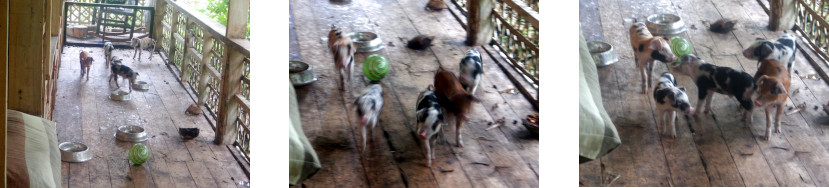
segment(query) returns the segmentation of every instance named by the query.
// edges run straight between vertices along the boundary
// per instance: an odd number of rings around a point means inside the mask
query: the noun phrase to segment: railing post
[[[155,0],[154,9],[153,29],[156,31],[153,31],[154,36],[151,37],[156,40],[157,44],[155,45],[161,45],[163,38],[163,33],[162,33],[164,28],[162,24],[163,19],[165,15],[165,11],[167,6],[167,4],[166,0]],[[162,50],[163,52],[163,49],[159,49]]]
[[[187,71],[187,66],[188,62],[187,57],[188,53],[187,52],[190,47],[191,47],[190,40],[190,35],[192,35],[192,33],[190,33],[189,27],[191,23],[190,24],[191,21],[189,17],[185,16],[184,21],[186,22],[183,24],[184,28],[184,34],[182,37],[184,38],[183,51],[178,53],[182,53],[182,56],[180,69],[181,73],[180,76],[181,76],[180,80],[184,83],[186,83],[185,79],[186,80],[188,76]]]
[[[238,117],[239,112],[238,108],[239,104],[232,99],[235,95],[239,93],[241,89],[240,84],[242,74],[244,70],[243,61],[244,55],[230,48],[224,48],[226,52],[225,56],[226,60],[223,65],[224,66],[222,74],[222,86],[219,99],[220,101],[218,123],[214,143],[222,145],[233,144],[238,133],[238,129],[235,125],[235,122]]]
[[[177,53],[176,48],[175,50],[175,45],[177,42],[176,38],[174,37],[177,29],[179,12],[178,11],[178,10],[173,9],[170,13],[171,20],[170,27],[170,36],[168,50],[168,63],[176,64],[175,63],[175,53]]]
[[[795,0],[769,0],[770,7],[769,22],[769,29],[775,31],[791,29],[795,23],[796,15]]]
[[[468,10],[467,19],[468,26],[467,33],[467,37],[466,44],[472,46],[479,44],[484,44],[488,43],[491,39],[493,28],[491,21],[491,17],[493,5],[493,0],[469,0],[467,3]]]
[[[238,108],[239,104],[232,99],[241,89],[240,85],[242,74],[244,70],[243,60],[244,55],[232,48],[225,47],[225,51],[222,75],[222,83],[219,100],[219,113],[217,123],[216,137],[214,143],[222,145],[233,144],[236,138],[238,131],[235,122],[238,117],[239,112]],[[235,0],[229,2],[228,11],[226,36],[230,39],[244,39],[247,26],[248,11],[250,3],[250,0]]]
[[[200,107],[204,106],[209,92],[208,89],[207,84],[211,74],[208,65],[212,56],[212,46],[213,39],[210,32],[203,32],[202,43],[202,58],[200,61],[201,74],[199,78],[198,88],[196,88],[198,91],[198,98],[197,105]]]

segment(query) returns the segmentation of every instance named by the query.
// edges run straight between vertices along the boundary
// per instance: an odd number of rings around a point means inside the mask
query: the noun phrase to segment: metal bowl
[[[64,142],[59,144],[59,149],[61,153],[61,160],[67,162],[85,162],[90,160],[93,158],[93,154],[92,154],[87,146],[81,143],[73,142]]]
[[[681,33],[685,31],[686,27],[684,22],[679,16],[672,14],[656,14],[648,17],[646,25],[650,32],[655,35],[673,35]]]
[[[120,90],[116,90],[111,92],[110,99],[118,101],[129,101],[131,98],[128,92]]]
[[[138,81],[132,85],[133,89],[140,90],[148,90],[149,88],[149,83],[148,83],[144,81]]]
[[[380,37],[374,33],[370,32],[356,32],[354,33],[349,33],[350,37],[357,48],[357,52],[363,53],[366,52],[374,52],[382,49],[384,46]]]
[[[604,42],[595,41],[587,42],[587,46],[596,65],[601,67],[610,65],[618,61],[618,57],[614,53],[612,45]]]
[[[294,86],[303,86],[315,82],[317,79],[315,75],[312,70],[311,66],[305,63],[296,61],[290,61],[289,65],[290,65],[289,72],[290,70],[290,80]]]
[[[149,138],[144,128],[137,126],[129,125],[126,125],[118,127],[116,134],[116,139],[121,140],[119,141],[136,142],[142,142],[148,140]]]

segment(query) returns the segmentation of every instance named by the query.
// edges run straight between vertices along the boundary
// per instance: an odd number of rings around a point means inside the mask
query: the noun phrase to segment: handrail
[[[154,12],[154,7],[149,6],[129,5],[108,4],[100,3],[73,2],[66,1],[64,7],[64,15],[68,15],[69,7],[73,5],[78,6],[82,6],[105,7],[128,8],[130,9],[145,10],[150,13],[150,16],[154,18],[155,17]],[[63,29],[65,31],[67,30],[68,16],[64,16]],[[149,24],[150,28],[149,29],[149,36],[152,36],[153,32],[154,26],[153,24]],[[66,32],[64,32],[62,37],[63,43],[66,43]]]
[[[250,56],[250,41],[243,39],[230,39],[226,37],[226,26],[225,26],[206,15],[194,9],[188,5],[183,2],[166,0],[169,6],[170,5],[178,10],[177,12],[182,13],[189,17],[193,17],[192,22],[198,25],[202,28],[207,28],[204,30],[209,32],[211,36],[222,36],[218,38],[225,44],[235,49],[241,53],[246,56]]]

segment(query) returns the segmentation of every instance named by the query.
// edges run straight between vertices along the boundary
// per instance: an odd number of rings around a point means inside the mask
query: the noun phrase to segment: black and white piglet
[[[743,51],[743,55],[748,59],[757,60],[759,62],[764,59],[771,59],[785,64],[791,75],[793,64],[795,60],[796,46],[796,38],[794,34],[790,33],[786,33],[774,42],[761,38],[756,38],[755,42]]]
[[[480,52],[473,48],[467,51],[465,57],[461,61],[459,65],[460,66],[459,71],[460,69],[459,78],[460,82],[463,87],[469,94],[474,95],[478,85],[480,81],[481,75],[483,74],[482,61],[481,57]]]
[[[672,131],[671,137],[676,138],[676,130],[675,126],[676,112],[681,112],[687,114],[692,114],[694,110],[685,91],[685,87],[678,87],[673,75],[665,71],[661,76],[658,84],[653,93],[657,109],[657,126],[662,128],[664,136],[666,133],[669,124]]]
[[[705,106],[704,114],[710,113],[710,104],[713,93],[718,93],[734,97],[740,104],[744,110],[745,126],[751,125],[751,111],[754,107],[751,97],[754,92],[757,88],[755,84],[755,79],[749,74],[743,71],[736,70],[728,67],[722,67],[707,63],[693,54],[689,54],[682,57],[678,66],[671,67],[672,72],[691,77],[695,83],[698,89],[698,99],[697,110],[701,109],[704,100]]]
[[[366,88],[361,96],[356,99],[355,104],[357,107],[357,113],[360,118],[360,127],[362,135],[362,150],[361,152],[366,150],[367,129],[370,129],[372,134],[368,134],[373,136],[373,129],[376,125],[383,105],[383,90],[381,84],[371,84]],[[372,124],[370,128],[367,128],[368,124]]]
[[[427,166],[431,167],[432,160],[434,159],[434,147],[436,139],[436,135],[440,132],[444,122],[444,117],[436,95],[435,94],[433,85],[429,85],[425,91],[421,92],[418,98],[416,115],[417,119],[417,136],[421,144],[422,150],[424,155],[427,159]]]

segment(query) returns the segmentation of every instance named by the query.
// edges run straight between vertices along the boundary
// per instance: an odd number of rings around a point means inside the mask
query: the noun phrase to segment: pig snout
[[[742,52],[742,54],[745,56],[743,57],[748,57],[746,58],[750,57],[750,53],[749,49],[747,49]]]
[[[423,140],[427,139],[426,138],[426,130],[422,130],[424,131],[421,131],[418,135],[419,138]]]
[[[361,118],[361,125],[365,125],[367,121],[368,118],[367,115],[363,115]]]
[[[756,106],[762,106],[762,102],[758,100],[755,100],[754,103]]]
[[[689,107],[687,111],[686,110],[686,114],[693,114],[694,112],[694,108],[693,107]]]

